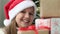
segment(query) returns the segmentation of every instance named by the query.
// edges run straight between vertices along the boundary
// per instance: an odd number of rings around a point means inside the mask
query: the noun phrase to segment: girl
[[[6,4],[4,8],[5,12],[4,10],[6,18],[4,21],[4,25],[6,26],[5,30],[5,34],[17,34],[18,28],[25,27],[27,27],[31,25],[35,17],[36,13],[36,7],[35,3],[31,0],[10,0],[10,1],[7,5]]]

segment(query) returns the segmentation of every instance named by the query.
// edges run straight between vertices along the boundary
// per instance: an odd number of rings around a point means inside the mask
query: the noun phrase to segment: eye
[[[25,11],[21,11],[21,13],[27,13]]]
[[[35,15],[33,13],[29,13],[29,15]]]

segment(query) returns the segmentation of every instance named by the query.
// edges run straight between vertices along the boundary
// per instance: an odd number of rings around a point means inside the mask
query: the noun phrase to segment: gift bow
[[[45,26],[39,26],[38,29],[46,29],[50,30],[52,28]]]
[[[35,34],[38,34],[38,31],[34,25],[30,25],[32,26],[29,26],[25,28],[19,28],[18,30],[26,31],[29,30],[34,30],[35,32]],[[46,26],[39,26],[38,30],[39,29],[48,29],[49,31],[50,28]]]
[[[35,26],[33,25],[30,26],[22,28],[17,29],[20,30],[24,31],[31,30],[32,30],[36,33],[34,34],[38,34],[38,33]]]

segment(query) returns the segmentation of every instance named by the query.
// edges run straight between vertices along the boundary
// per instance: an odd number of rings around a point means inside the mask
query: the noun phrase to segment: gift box
[[[60,34],[60,18],[51,18],[51,34]]]
[[[36,19],[35,22],[36,29],[38,29],[42,26],[51,28],[50,27],[51,23],[50,25],[51,21],[51,19]]]
[[[60,17],[60,0],[40,0],[40,17]]]
[[[18,33],[16,34],[38,34],[37,30],[36,30],[34,25],[24,28],[18,28]]]
[[[45,29],[40,29],[42,30],[38,30],[38,34],[49,34],[49,30]]]
[[[29,31],[18,31],[18,34],[34,34],[36,33],[32,30],[27,30]]]
[[[38,34],[49,34],[50,28],[45,26],[40,26],[39,29],[37,29]]]
[[[36,34],[33,30],[29,30],[27,31],[18,31],[18,34]],[[49,30],[45,30],[43,29],[41,30],[37,30],[38,32],[38,34],[49,34]]]
[[[36,19],[35,22],[36,29],[38,33],[39,34],[49,34],[50,27],[51,19]]]

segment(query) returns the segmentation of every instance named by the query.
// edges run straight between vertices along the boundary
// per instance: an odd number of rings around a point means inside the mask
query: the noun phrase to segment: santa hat
[[[4,11],[6,18],[4,21],[4,25],[7,26],[9,26],[13,18],[20,12],[29,7],[32,7],[33,6],[35,10],[35,13],[36,13],[36,7],[35,3],[31,0],[10,0],[10,2],[4,6]],[[35,15],[36,17],[36,14],[33,14]]]

